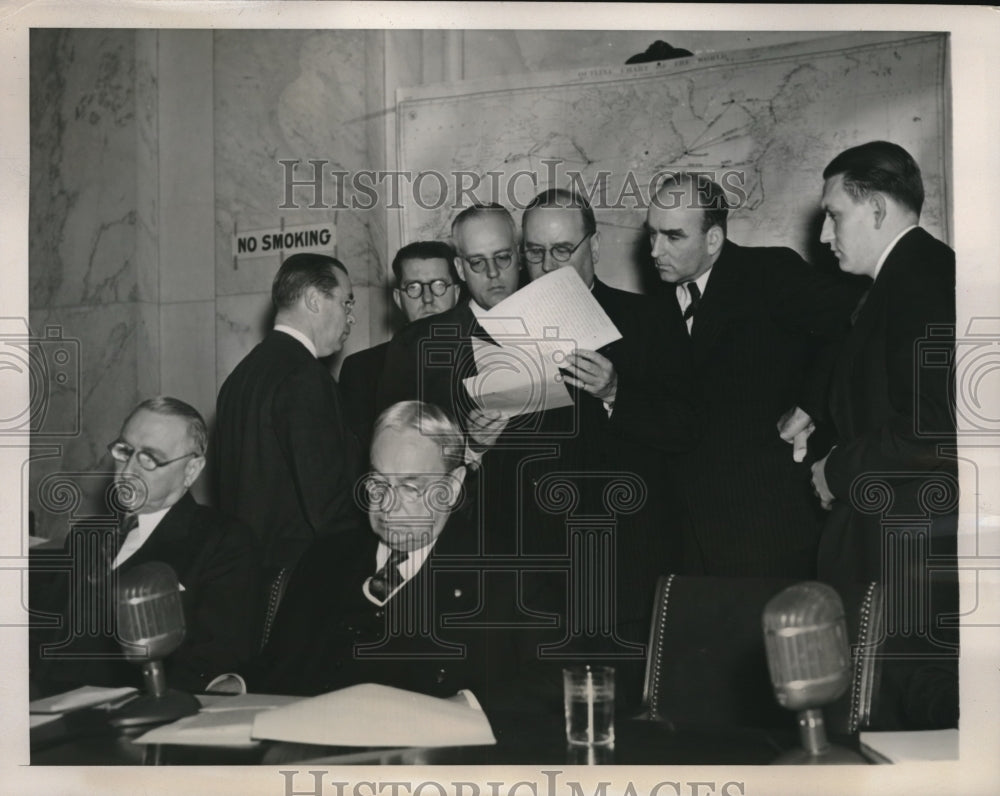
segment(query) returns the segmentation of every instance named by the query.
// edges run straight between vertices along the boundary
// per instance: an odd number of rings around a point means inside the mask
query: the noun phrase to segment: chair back
[[[775,594],[799,581],[773,578],[735,578],[668,575],[658,580],[648,649],[643,702],[647,716],[683,723],[790,729],[797,723],[795,714],[778,706],[768,672],[761,619],[764,606]],[[835,733],[854,733],[869,721],[873,696],[878,686],[877,650],[881,636],[881,592],[876,583],[838,588],[843,601],[852,657],[852,677],[849,691],[825,710],[828,728]]]

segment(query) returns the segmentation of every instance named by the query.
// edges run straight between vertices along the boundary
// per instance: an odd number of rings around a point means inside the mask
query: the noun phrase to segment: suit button
[[[436,679],[439,684],[444,682],[446,678],[446,669],[442,668],[438,670]]]
[[[375,617],[380,619],[384,617],[384,609],[380,609],[375,612]]]

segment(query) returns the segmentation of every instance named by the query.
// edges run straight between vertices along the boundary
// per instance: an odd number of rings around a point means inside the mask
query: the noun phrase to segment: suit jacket
[[[389,343],[388,341],[347,356],[342,363],[338,382],[346,413],[359,443],[363,458],[365,458],[371,439],[374,423],[377,418],[376,409],[376,399],[379,380],[384,368]]]
[[[624,337],[601,351],[614,363],[618,376],[616,403],[610,418],[602,402],[585,392],[570,388],[574,406],[514,418],[482,460],[483,497],[480,527],[484,528],[488,547],[495,552],[560,554],[566,551],[566,512],[546,506],[536,490],[547,476],[563,474],[575,481],[576,514],[612,515],[605,501],[604,483],[621,473],[636,474],[642,482],[644,506],[626,519],[620,511],[618,564],[632,566],[632,571],[622,571],[617,583],[631,595],[648,593],[649,601],[639,597],[642,606],[651,605],[655,575],[670,570],[668,547],[675,543],[683,508],[663,473],[663,452],[685,450],[695,443],[702,426],[699,401],[692,391],[689,341],[669,345],[665,320],[656,300],[612,288],[597,280],[592,293]],[[421,398],[444,407],[462,422],[471,402],[461,381],[477,372],[470,341],[473,336],[489,339],[465,301],[447,312],[412,324],[397,333],[390,344],[379,392],[379,409],[400,399]],[[590,476],[604,478],[600,484]]]
[[[954,346],[955,300],[955,262],[953,250],[918,227],[902,237],[887,257],[838,356],[829,403],[839,442],[826,461],[825,472],[829,487],[837,499],[824,531],[820,561],[821,573],[861,580],[882,579],[883,513],[864,496],[853,491],[862,486],[861,477],[874,476],[892,491],[892,506],[884,507],[886,515],[944,518],[957,512],[956,459],[942,455],[939,446],[954,446],[955,432],[949,363]],[[951,553],[954,542],[953,529],[943,531],[934,540],[942,552]],[[920,496],[922,489],[936,484],[945,497]]]
[[[183,642],[165,661],[168,686],[198,692],[215,676],[239,666],[249,659],[256,648],[261,614],[259,552],[251,533],[243,524],[219,512],[196,503],[188,492],[166,513],[144,544],[114,571],[119,576],[146,562],[159,561],[171,565],[184,589],[181,594],[186,630]],[[35,674],[44,691],[58,691],[81,685],[142,685],[141,667],[123,660],[120,647],[110,634],[111,627],[106,619],[113,614],[113,607],[108,605],[116,579],[109,574],[107,559],[99,558],[87,561],[76,560],[78,571],[89,571],[92,577],[77,579],[71,594],[67,577],[60,583],[64,622],[61,628],[44,640],[52,642],[67,638],[67,631],[81,624],[80,605],[88,612],[90,627],[98,629],[98,634],[72,638],[63,653],[102,653],[106,660],[78,660],[54,659],[39,662]],[[93,528],[74,528],[67,540],[67,549],[82,554],[93,547]]]
[[[328,370],[301,343],[281,331],[272,331],[240,362],[222,386],[218,398],[212,461],[220,509],[242,519],[253,529],[262,546],[265,567],[269,569],[291,565],[315,538],[357,530],[361,519],[353,498],[355,481],[360,472],[358,443],[345,418],[338,387]]]
[[[853,328],[839,353],[829,400],[838,443],[828,456],[824,471],[835,500],[823,531],[818,557],[819,577],[830,582],[879,580],[886,588],[887,635],[881,687],[873,721],[879,729],[930,729],[958,725],[958,629],[944,617],[959,615],[955,561],[958,496],[957,467],[954,456],[955,422],[951,388],[955,315],[955,257],[951,249],[919,228],[907,232],[890,252],[858,312]]]
[[[797,404],[816,416],[829,382],[827,348],[845,333],[859,292],[852,286],[814,270],[789,248],[745,248],[727,240],[713,269],[694,318],[690,339],[695,371],[708,420],[700,443],[689,453],[672,459],[673,476],[684,491],[694,536],[696,558],[685,563],[685,571],[694,574],[809,578],[814,575],[816,547],[819,535],[819,510],[811,490],[809,464],[793,462],[791,447],[779,438],[776,427],[780,415]],[[672,284],[664,298],[672,338],[679,346],[688,335]]]

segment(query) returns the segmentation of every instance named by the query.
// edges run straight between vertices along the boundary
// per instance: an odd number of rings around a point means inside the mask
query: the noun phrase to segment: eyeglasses
[[[505,270],[510,267],[514,260],[514,252],[507,250],[496,253],[493,257],[477,256],[470,258],[462,257],[474,273],[481,273],[485,271],[488,263],[492,262],[498,270]]]
[[[137,450],[132,446],[122,440],[118,440],[108,445],[107,450],[114,459],[121,462],[128,462],[134,454],[141,468],[147,471],[152,471],[189,457],[202,455],[196,452],[191,452],[167,461],[160,461],[147,451],[143,450]]]
[[[447,511],[455,504],[458,491],[461,487],[460,482],[454,479],[450,472],[444,477],[437,477],[422,486],[409,482],[393,484],[377,473],[367,475],[362,480],[363,497],[368,507],[387,512],[399,506],[401,501],[412,504],[423,502],[427,508],[437,511]]]
[[[429,288],[432,295],[439,297],[444,295],[450,287],[453,287],[454,283],[445,281],[441,279],[437,279],[429,282],[412,281],[407,283],[401,290],[408,296],[413,299],[419,298],[423,295],[425,288]]]
[[[555,262],[567,262],[586,240],[595,233],[590,232],[585,235],[576,245],[571,247],[567,244],[557,244],[547,249],[540,246],[524,246],[523,251],[525,260],[531,264],[539,264],[545,261],[546,252]]]

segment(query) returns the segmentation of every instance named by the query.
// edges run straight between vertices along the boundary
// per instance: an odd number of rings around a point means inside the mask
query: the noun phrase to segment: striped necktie
[[[409,556],[409,552],[393,549],[384,565],[368,581],[369,592],[380,601],[384,602],[403,581],[403,577],[399,567]]]

